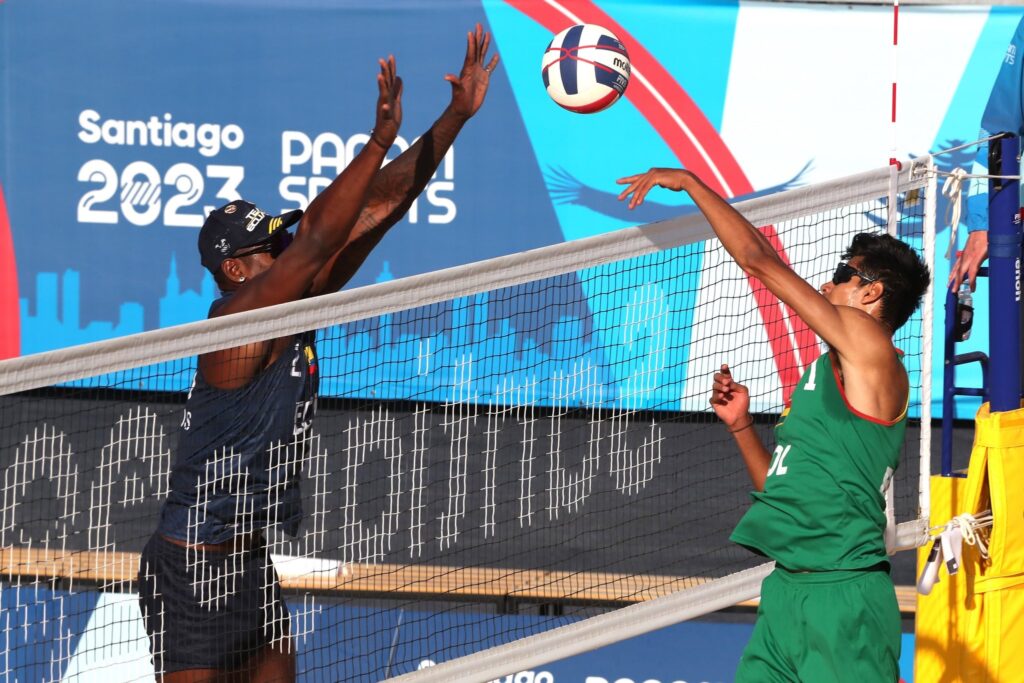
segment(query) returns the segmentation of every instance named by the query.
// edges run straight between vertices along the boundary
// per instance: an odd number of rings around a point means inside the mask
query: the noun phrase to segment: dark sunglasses
[[[832,284],[839,285],[850,281],[853,276],[858,276],[864,284],[878,281],[878,277],[868,275],[851,266],[846,262],[839,262],[832,277]]]
[[[238,253],[233,254],[231,258],[240,258],[261,253],[270,253],[273,258],[277,258],[290,244],[293,238],[290,232],[283,231],[270,239]]]

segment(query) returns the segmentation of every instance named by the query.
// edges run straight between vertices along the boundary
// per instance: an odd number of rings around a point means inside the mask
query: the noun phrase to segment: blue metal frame
[[[952,454],[952,439],[955,395],[979,396],[988,401],[993,412],[1014,410],[1020,407],[1022,383],[1021,376],[1021,318],[1020,311],[1021,289],[1021,207],[1024,203],[1021,198],[1019,181],[991,177],[988,191],[989,267],[979,269],[979,276],[989,276],[990,354],[976,352],[956,355],[954,332],[959,282],[947,290],[945,304],[945,330],[941,475],[946,476],[965,476],[953,473]],[[989,174],[996,176],[1018,176],[1020,171],[1020,139],[1010,134],[990,142]],[[982,366],[983,388],[956,387],[955,382],[955,366],[978,361]],[[995,373],[989,373],[989,364],[1000,369]]]
[[[989,381],[989,356],[983,352],[973,352],[955,355],[955,339],[953,334],[957,312],[957,293],[952,289],[947,289],[945,304],[945,328],[943,394],[942,447],[941,475],[946,476],[967,476],[954,473],[952,460],[953,426],[955,410],[955,399],[956,395],[969,396],[980,396],[984,402],[990,400],[988,391]],[[973,362],[980,362],[982,369],[983,387],[979,388],[959,387],[955,385],[955,366]],[[981,268],[978,276],[987,275],[987,268]]]
[[[1021,231],[1019,181],[993,178],[989,182],[989,266],[990,356],[993,366],[1000,370],[990,376],[991,410],[996,413],[1020,408],[1021,387],[1020,356],[1020,303]],[[1020,172],[1019,137],[1009,136],[991,142],[999,145],[1000,158],[996,159],[990,153],[990,174],[1016,177]],[[998,171],[992,168],[998,164]]]

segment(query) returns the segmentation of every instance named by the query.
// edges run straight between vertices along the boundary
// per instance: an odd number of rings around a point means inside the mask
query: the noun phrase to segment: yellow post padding
[[[961,573],[951,578],[943,568],[940,581],[928,596],[917,596],[914,683],[1003,683],[1024,680],[1024,409],[992,414],[985,403],[976,415],[976,432],[967,479],[933,477],[931,484],[931,525],[941,525],[958,515],[991,509],[994,521],[989,538],[990,561],[984,562],[975,548],[965,545]],[[931,544],[918,550],[918,573],[923,569]]]

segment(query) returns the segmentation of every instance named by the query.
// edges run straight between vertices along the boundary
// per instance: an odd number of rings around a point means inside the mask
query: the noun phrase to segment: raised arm
[[[630,209],[641,204],[649,191],[657,186],[676,191],[685,190],[705,216],[724,247],[745,273],[758,279],[776,296],[791,307],[811,328],[846,360],[858,365],[892,361],[890,334],[868,314],[847,306],[837,306],[785,264],[764,235],[723,199],[693,174],[685,170],[653,168],[645,173],[619,179],[617,183],[629,186],[618,195],[621,200],[628,197]],[[881,298],[883,285],[876,282],[859,294]],[[874,343],[866,343],[865,335]]]
[[[401,79],[396,76],[394,57],[380,61],[376,123],[371,140],[333,182],[313,200],[300,223],[293,242],[275,257],[264,254],[238,256],[226,259],[220,266],[233,295],[213,313],[213,317],[294,301],[309,295],[315,276],[350,237],[355,221],[365,202],[369,187],[397,133],[401,120]],[[278,356],[287,340],[270,340],[206,354],[199,358],[199,367],[208,383],[227,389],[243,386]]]
[[[396,73],[394,56],[379,61],[380,71],[377,77],[378,97],[376,108],[376,124],[370,141],[333,181],[311,202],[300,223],[293,242],[264,272],[246,282],[216,314],[220,315],[253,309],[299,299],[309,295],[314,278],[337,251],[350,239],[356,220],[364,206],[371,183],[398,131],[401,121],[401,100],[402,82]]]
[[[317,277],[313,286],[313,293],[335,292],[348,282],[389,229],[401,219],[428,183],[464,125],[482,107],[489,85],[490,78],[499,61],[498,54],[486,59],[491,37],[478,23],[474,31],[468,32],[466,56],[459,75],[448,74],[444,77],[451,85],[451,101],[433,125],[403,153],[378,171],[369,190],[366,202],[348,240]]]

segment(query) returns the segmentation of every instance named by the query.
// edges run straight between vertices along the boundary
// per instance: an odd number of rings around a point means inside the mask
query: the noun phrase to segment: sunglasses
[[[270,253],[273,258],[277,258],[290,244],[293,238],[290,232],[284,231],[266,241],[256,245],[242,252],[233,254],[230,258],[240,258],[261,253]]]
[[[878,281],[878,277],[865,274],[861,271],[851,266],[846,262],[839,262],[832,277],[832,284],[839,285],[850,281],[853,276],[858,276],[864,284]]]

